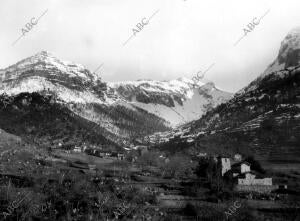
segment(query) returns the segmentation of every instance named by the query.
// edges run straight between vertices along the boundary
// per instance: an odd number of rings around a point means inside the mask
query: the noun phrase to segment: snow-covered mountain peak
[[[190,79],[183,77],[178,79],[166,81],[146,80],[128,81],[116,82],[112,82],[108,83],[109,87],[117,89],[119,93],[127,98],[130,93],[132,95],[138,93],[142,91],[144,92],[142,93],[153,94],[168,95],[166,96],[173,95],[180,97],[183,95],[188,95],[194,93],[195,88],[200,88],[207,83],[199,82],[196,84]],[[127,93],[122,93],[125,91]]]
[[[106,93],[106,87],[105,83],[101,82],[98,78],[82,65],[64,61],[59,59],[52,54],[46,51],[42,51],[32,56],[24,59],[13,65],[12,65],[5,69],[0,71],[0,78],[1,82],[0,87],[0,93],[6,93],[10,95],[16,95],[25,92],[30,93],[34,92],[47,91],[57,94],[60,99],[66,102],[72,102],[85,103],[90,102],[101,103],[105,102],[110,103],[114,101]]]
[[[265,71],[262,75],[262,77],[263,77],[270,74],[290,67],[294,67],[300,64],[300,27],[299,27],[292,29],[287,35],[281,43],[281,44],[278,55],[276,59]]]
[[[201,87],[204,87],[212,89],[217,89],[214,82],[211,81],[206,83]]]
[[[53,54],[51,52],[44,50],[41,51],[36,54],[36,56],[40,55],[41,56],[53,56]]]
[[[226,102],[231,97],[230,93],[220,90],[215,87],[214,83],[210,82],[206,83],[200,82],[196,85],[192,80],[183,77],[175,80],[165,81],[161,81],[145,80],[108,83],[110,87],[117,91],[118,95],[122,97],[132,104],[156,115],[170,122],[170,126],[176,126],[199,118],[208,110],[216,106],[221,103]]]
[[[288,34],[283,41],[282,40],[281,46],[279,51],[278,60],[279,65],[284,64],[286,69],[286,67],[295,66],[299,64],[300,52],[300,28],[298,27],[289,32]]]
[[[197,84],[192,80],[184,77],[174,80],[165,81],[149,80],[128,81],[108,83],[103,82],[83,66],[70,62],[60,60],[51,53],[47,51],[42,51],[17,63],[3,70],[0,70],[3,80],[0,86],[0,93],[6,93],[9,95],[15,95],[25,92],[29,93],[45,91],[53,93],[57,95],[59,99],[67,103],[79,103],[83,104],[90,103],[95,103],[109,105],[121,105],[132,108],[142,109],[163,119],[170,123],[170,125],[175,126],[198,118],[208,110],[228,100],[231,96],[231,94],[217,89],[213,83],[197,82]]]
[[[300,27],[298,27],[293,29],[289,32],[281,43],[280,49],[277,57],[260,76],[249,85],[238,92],[237,95],[240,95],[251,90],[255,90],[261,81],[266,77],[270,78],[282,78],[289,73],[286,69],[299,69],[300,61]]]
[[[95,80],[97,77],[94,75],[86,68],[82,65],[71,62],[63,61],[54,56],[52,53],[46,51],[42,51],[30,57],[24,59],[15,64],[10,66],[2,71],[3,73],[2,80],[6,81],[17,80],[18,78],[31,77],[34,75],[36,76],[49,78],[50,77],[52,78],[53,75],[62,76],[64,75],[73,78],[79,78],[85,81],[91,80]],[[33,74],[28,74],[29,71]]]
[[[294,35],[298,35],[299,37],[300,33],[300,26],[293,28],[288,34],[287,36],[292,35],[293,36]]]
[[[188,84],[194,84],[194,81],[188,78],[184,77],[181,77],[175,80],[178,81]]]
[[[192,80],[188,78],[184,77],[181,77],[177,78],[177,80],[185,82],[192,82]]]

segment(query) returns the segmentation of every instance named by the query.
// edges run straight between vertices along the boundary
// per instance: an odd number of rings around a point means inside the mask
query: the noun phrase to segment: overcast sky
[[[0,68],[4,68],[36,53],[43,50],[51,52],[60,59],[82,64],[92,71],[103,63],[98,73],[105,81],[118,81],[144,79],[167,80],[183,77],[192,78],[198,71],[207,69],[211,64],[216,63],[206,74],[206,78],[213,81],[218,87],[228,91],[234,92],[245,86],[258,76],[276,57],[282,40],[291,29],[300,25],[300,0],[229,0],[223,1],[212,0],[208,1],[196,0],[53,0],[0,0],[0,25],[1,29],[0,42]],[[256,27],[250,32],[234,47],[234,43],[244,35],[244,29],[255,17],[259,18],[269,11]],[[12,46],[13,42],[22,34],[21,30],[33,18],[33,23],[44,11],[48,10],[35,26]],[[146,22],[153,13],[156,13],[144,27],[139,31],[136,25],[142,22]],[[124,42],[132,35],[134,36],[123,46]]]

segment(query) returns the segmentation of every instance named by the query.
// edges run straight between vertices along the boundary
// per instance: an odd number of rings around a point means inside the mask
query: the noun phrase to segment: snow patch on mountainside
[[[147,92],[168,93],[178,93],[182,94],[187,92],[186,91],[191,89],[192,85],[195,83],[191,80],[186,78],[180,78],[180,79],[168,81],[143,80],[133,81],[110,82],[109,81],[108,85],[113,88],[123,87],[127,89],[128,90],[133,90],[137,88],[141,89]],[[199,86],[203,86],[204,84],[205,83],[199,82]]]
[[[94,103],[111,105],[116,101],[107,97],[106,97],[105,101],[103,101],[97,97],[92,92],[86,91],[82,91],[72,90],[62,86],[53,84],[44,78],[38,77],[32,77],[24,79],[16,84],[2,84],[0,87],[0,94],[6,94],[11,96],[16,95],[22,93],[29,93],[45,91],[55,91],[58,97],[65,102],[70,103],[68,102],[83,103]]]
[[[168,81],[156,81],[146,80],[109,83],[108,85],[113,88],[131,104],[156,115],[168,121],[172,127],[173,127],[195,120],[199,118],[210,109],[228,100],[231,96],[231,94],[217,89],[213,83],[207,83],[199,82],[196,86],[192,80],[185,78],[180,78],[180,79]],[[141,95],[145,100],[141,99]],[[136,98],[140,95],[140,99]]]
[[[147,104],[139,102],[132,102],[137,106],[146,110],[151,113],[155,114],[160,117],[170,122],[173,127],[198,119],[210,108],[216,107],[219,103],[225,102],[225,99],[221,96],[225,95],[220,91],[215,91],[212,95],[212,99],[206,99],[203,95],[199,94],[197,89],[193,89],[195,90],[190,90],[188,94],[192,94],[193,95],[183,102],[183,105],[178,104],[175,100],[175,107],[169,107],[164,105],[158,104]],[[213,103],[211,100],[217,101]]]

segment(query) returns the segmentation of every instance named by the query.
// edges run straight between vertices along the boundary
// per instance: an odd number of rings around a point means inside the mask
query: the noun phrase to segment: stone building
[[[235,188],[237,191],[248,192],[270,193],[273,189],[274,190],[278,188],[277,186],[273,185],[272,178],[269,177],[265,177],[261,174],[255,171],[251,171],[250,164],[246,162],[242,162],[232,166],[232,171],[229,172],[233,175],[231,176],[236,180],[236,184]]]
[[[235,177],[241,174],[243,174],[251,171],[251,164],[245,161],[244,162],[240,162],[232,165],[232,171],[231,169],[233,176],[234,177]]]
[[[231,162],[229,157],[218,157],[218,161],[220,165],[221,163],[221,174],[223,177],[225,173],[231,170]]]
[[[243,174],[239,176],[238,177],[237,181],[238,180],[237,184],[240,185],[259,185],[272,186],[272,178],[256,178],[256,174],[253,172],[248,172]]]

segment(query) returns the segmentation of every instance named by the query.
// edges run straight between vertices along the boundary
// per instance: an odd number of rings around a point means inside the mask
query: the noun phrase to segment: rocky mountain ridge
[[[224,103],[209,111],[198,120],[191,122],[172,132],[161,133],[161,136],[156,135],[161,142],[161,148],[171,150],[171,148],[178,150],[182,147],[186,151],[190,151],[194,153],[201,151],[214,152],[232,154],[238,152],[256,155],[258,159],[262,159],[272,162],[278,162],[299,163],[300,150],[299,149],[300,142],[299,138],[300,132],[300,60],[299,52],[300,38],[300,33],[299,29],[295,29],[288,34],[281,44],[277,58],[259,77],[237,93],[228,102]]]
[[[38,117],[54,121],[56,120],[46,114],[39,113],[40,110],[52,111],[56,118],[62,121],[62,130],[71,137],[74,137],[74,133],[63,127],[69,127],[79,131],[78,126],[84,124],[85,130],[89,130],[89,124],[94,125],[96,133],[105,145],[114,144],[127,147],[131,145],[131,141],[139,137],[151,134],[155,132],[169,130],[173,126],[199,117],[208,110],[227,99],[231,95],[218,89],[212,83],[193,85],[191,80],[183,79],[168,82],[150,81],[123,82],[122,84],[104,82],[96,75],[83,66],[75,63],[62,61],[45,50],[6,68],[0,71],[0,101],[2,117],[6,116],[7,119],[0,119],[1,128],[13,133],[14,129],[7,124],[22,127],[15,131],[21,137],[24,130],[23,136],[40,134],[39,127],[47,131],[45,125],[56,128],[54,124],[49,125],[45,119],[41,119],[41,125],[37,120],[31,121],[31,125],[26,125],[24,119],[28,119],[34,111]],[[14,116],[20,117],[19,122],[24,122],[22,126],[14,121]],[[68,114],[71,122],[71,126],[64,120]],[[58,143],[66,138],[62,135],[54,143]],[[39,136],[41,138],[51,139],[49,135]],[[72,139],[79,143],[80,139]]]
[[[97,77],[83,66],[59,60],[50,53],[43,51],[33,56],[25,59],[7,68],[0,71],[1,80],[0,85],[0,106],[1,110],[0,121],[0,127],[9,132],[22,137],[37,136],[41,139],[53,140],[56,143],[63,142],[84,143],[84,139],[76,139],[75,134],[79,133],[81,125],[85,125],[82,132],[83,134],[98,135],[99,141],[92,139],[89,141],[105,145],[128,146],[131,139],[138,136],[169,129],[168,123],[156,116],[130,104],[116,94],[113,89],[107,87],[107,84]],[[60,135],[56,139],[50,138],[57,127],[46,120],[54,121],[58,120],[57,125],[61,125],[60,131],[58,127],[56,133]],[[42,136],[40,134],[42,128],[50,133]],[[39,112],[44,111],[52,112],[53,117],[46,113]],[[29,120],[29,116],[34,119]],[[40,119],[35,119],[38,115]],[[17,123],[15,118],[19,118]],[[65,120],[68,118],[70,123]]]
[[[225,102],[230,98],[232,94],[221,90],[216,87],[213,82],[204,83],[199,82],[196,86],[192,80],[185,78],[180,78],[180,79],[168,81],[156,81],[148,80],[134,81],[110,83],[108,85],[116,90],[118,94],[128,102],[134,105],[158,116],[171,123],[172,128],[200,118],[204,113],[220,104]]]

